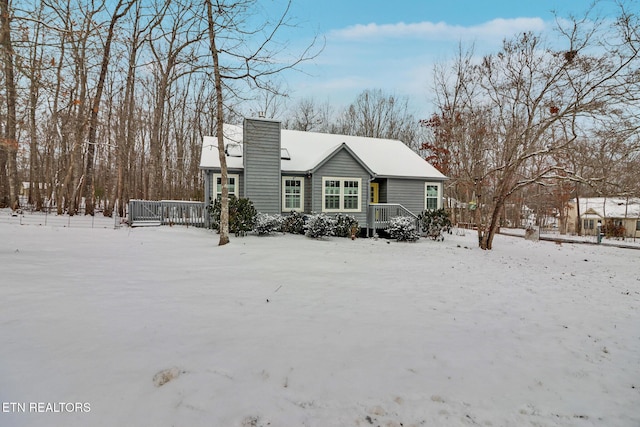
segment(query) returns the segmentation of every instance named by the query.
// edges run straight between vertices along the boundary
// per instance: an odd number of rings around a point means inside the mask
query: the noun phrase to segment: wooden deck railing
[[[179,225],[183,225],[199,227],[205,227],[205,221],[206,209],[203,202],[171,200],[156,201],[140,200],[130,200],[128,206],[128,217],[129,225],[133,227],[140,226]]]

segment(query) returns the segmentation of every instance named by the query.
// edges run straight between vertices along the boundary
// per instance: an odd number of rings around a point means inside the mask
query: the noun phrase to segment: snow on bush
[[[338,213],[335,217],[336,223],[336,227],[334,233],[335,237],[350,237],[353,235],[357,236],[360,232],[359,224],[355,217],[350,215]]]
[[[283,224],[284,218],[278,214],[272,215],[264,213],[258,213],[255,221],[254,230],[260,235],[267,235],[281,230]]]
[[[282,231],[286,233],[297,234],[305,234],[305,216],[299,212],[293,211],[283,219]]]
[[[388,231],[390,237],[398,241],[415,241],[419,239],[419,234],[416,229],[415,223],[415,219],[410,217],[404,216],[397,216],[390,219],[390,225]]]
[[[444,208],[435,210],[425,211],[418,216],[421,225],[422,231],[426,233],[427,236],[437,241],[444,241],[444,232],[450,232],[452,223],[449,218],[449,215]]]
[[[336,220],[327,216],[326,214],[322,213],[318,214],[313,214],[309,216],[305,225],[305,232],[306,236],[313,238],[319,238],[333,235],[335,230],[336,224]]]

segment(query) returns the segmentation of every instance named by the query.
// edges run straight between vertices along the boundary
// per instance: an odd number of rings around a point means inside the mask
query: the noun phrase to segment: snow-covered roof
[[[224,124],[223,128],[225,149],[228,153],[226,159],[228,169],[243,169],[243,164],[242,151],[243,131],[241,126]],[[216,136],[204,136],[200,164],[200,168],[211,168],[220,167],[217,138]]]
[[[281,171],[286,172],[304,172],[311,171],[319,165],[344,143],[358,159],[371,171],[378,177],[406,177],[445,179],[446,177],[402,142],[397,140],[308,132],[288,130],[281,130],[281,147],[287,150],[290,159],[281,161]],[[224,125],[224,129],[228,168],[243,168],[242,156],[237,157],[232,154],[229,148],[230,144],[242,144],[242,127],[233,125]],[[220,167],[218,155],[216,137],[204,137],[200,168],[215,168]]]
[[[580,213],[589,213],[597,215],[602,218],[636,218],[640,217],[640,198],[630,198],[608,197],[606,198],[600,197],[596,198],[580,198]],[[571,205],[575,206],[576,202],[574,198]]]

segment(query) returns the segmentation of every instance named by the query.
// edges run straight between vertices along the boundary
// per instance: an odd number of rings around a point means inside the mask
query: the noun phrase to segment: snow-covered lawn
[[[369,239],[319,241],[293,235],[235,238],[226,247],[217,247],[217,236],[209,231],[182,227],[84,229],[0,223],[0,378],[0,426],[379,426],[640,426],[640,251],[598,246],[531,242],[515,237],[497,236],[493,252],[477,249],[475,235],[448,236],[444,242],[400,243]]]

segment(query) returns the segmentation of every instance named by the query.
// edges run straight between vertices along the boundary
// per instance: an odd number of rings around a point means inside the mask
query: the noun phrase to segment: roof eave
[[[377,177],[375,178],[391,179],[406,179],[417,180],[442,181],[446,181],[451,179],[445,176],[443,177],[423,176],[411,176],[391,175],[387,175],[379,174],[375,176]]]

